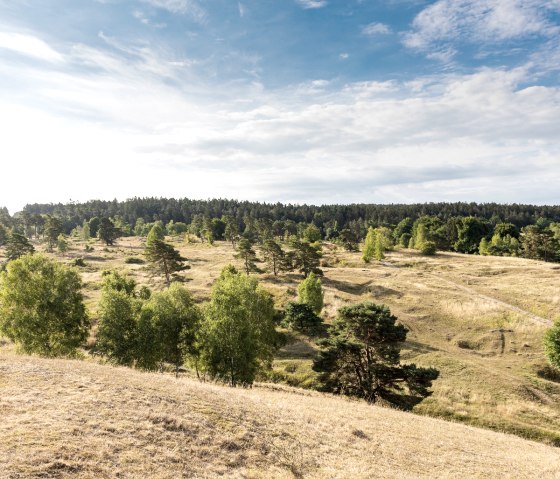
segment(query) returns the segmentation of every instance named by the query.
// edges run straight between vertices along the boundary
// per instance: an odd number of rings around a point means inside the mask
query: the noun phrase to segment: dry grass
[[[157,374],[99,365],[91,362],[41,359],[13,355],[7,347],[0,348],[0,412],[0,477],[8,479],[39,478],[209,478],[218,477],[241,478],[465,478],[560,478],[560,450],[511,436],[311,392],[258,386],[249,390],[235,389]]]
[[[541,344],[546,325],[541,321],[550,322],[560,315],[560,265],[515,258],[486,257],[444,253],[425,258],[412,251],[404,250],[389,253],[384,261],[364,265],[358,253],[349,253],[328,244],[324,260],[330,267],[324,267],[325,308],[323,314],[327,322],[331,321],[339,307],[345,304],[366,300],[387,304],[391,310],[410,330],[403,354],[404,360],[427,366],[436,366],[442,374],[434,384],[434,394],[415,408],[415,412],[447,418],[560,445],[560,383],[541,377],[536,373],[546,365]],[[150,277],[144,266],[125,264],[126,257],[139,257],[143,251],[139,238],[122,238],[116,248],[107,248],[96,242],[94,252],[84,253],[82,244],[77,245],[65,256],[67,261],[83,256],[88,267],[81,269],[86,285],[88,304],[94,318],[102,269],[116,269],[129,272],[139,283],[156,288],[163,287],[160,279]],[[233,257],[231,245],[219,242],[213,246],[174,239],[174,245],[189,259],[192,268],[184,273],[187,287],[200,302],[208,298],[211,285],[225,264],[232,263],[241,266]],[[315,350],[312,340],[297,336],[278,353],[271,378],[310,388],[314,383],[311,360]],[[297,274],[281,275],[261,274],[260,281],[274,295],[278,308],[293,299],[301,277]]]

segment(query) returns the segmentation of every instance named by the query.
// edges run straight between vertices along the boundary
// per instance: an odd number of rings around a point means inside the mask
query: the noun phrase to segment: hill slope
[[[13,355],[7,348],[1,348],[0,356],[0,478],[124,478],[231,477],[387,478],[460,477],[560,478],[560,450],[512,436],[373,406],[364,403],[307,392],[256,387],[250,390],[235,389],[157,374],[99,365],[91,362],[41,359]]]

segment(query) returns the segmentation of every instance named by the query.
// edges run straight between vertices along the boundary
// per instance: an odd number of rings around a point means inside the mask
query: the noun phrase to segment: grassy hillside
[[[179,477],[282,478],[420,478],[427,477],[450,478],[560,478],[560,450],[520,438],[335,397],[323,396],[318,393],[259,385],[249,390],[234,389],[171,376],[100,365],[92,362],[40,359],[14,355],[9,347],[0,347],[0,478],[175,478]]]
[[[541,345],[543,332],[560,313],[560,265],[515,258],[485,257],[443,253],[429,259],[407,249],[390,253],[384,261],[364,265],[358,253],[348,253],[332,245],[325,245],[323,284],[326,290],[324,315],[328,323],[341,305],[367,300],[386,304],[410,330],[403,354],[405,360],[425,366],[436,366],[442,373],[435,383],[433,396],[414,408],[416,412],[513,433],[560,446],[560,380],[543,373],[546,364]],[[102,270],[114,268],[129,272],[138,282],[157,288],[162,287],[162,280],[150,278],[144,266],[124,263],[128,257],[141,257],[142,245],[137,238],[123,238],[115,248],[105,248],[97,242],[92,252],[84,253],[82,244],[75,244],[63,260],[70,261],[83,256],[87,266],[81,269],[84,278],[88,303],[94,317]],[[174,244],[190,261],[192,269],[186,272],[187,286],[201,302],[208,297],[211,285],[225,264],[236,261],[230,244],[220,243],[212,246],[175,240]],[[304,387],[311,387],[316,379],[310,365],[316,348],[312,340],[299,335],[290,335],[288,344],[278,352],[270,379]],[[294,299],[301,276],[296,274],[280,275],[262,274],[259,279],[274,296],[279,307]]]

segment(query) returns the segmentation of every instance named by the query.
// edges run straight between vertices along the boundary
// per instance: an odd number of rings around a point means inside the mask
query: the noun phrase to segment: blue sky
[[[485,201],[559,204],[560,175],[560,1],[512,0],[353,0],[246,0],[241,2],[221,0],[0,0],[0,150],[2,182],[0,203],[17,212],[25,203],[152,196],[205,198],[216,197],[317,204],[363,202]]]

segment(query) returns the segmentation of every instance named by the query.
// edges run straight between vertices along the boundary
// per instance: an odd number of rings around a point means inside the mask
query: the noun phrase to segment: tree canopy
[[[42,255],[26,255],[8,263],[6,271],[0,274],[0,331],[17,344],[24,353],[35,353],[45,356],[71,356],[76,354],[78,348],[86,340],[90,323],[84,305],[82,291],[82,283],[78,272]]]
[[[370,402],[376,402],[380,397],[395,403],[395,395],[405,390],[411,395],[422,398],[431,394],[429,390],[433,380],[437,379],[439,372],[432,368],[420,368],[413,364],[400,365],[400,350],[402,342],[406,339],[407,329],[401,324],[396,323],[397,318],[391,314],[387,306],[366,302],[340,308],[337,317],[329,331],[329,337],[320,343],[323,348],[314,362],[313,369],[319,373],[324,390],[362,398]]]

